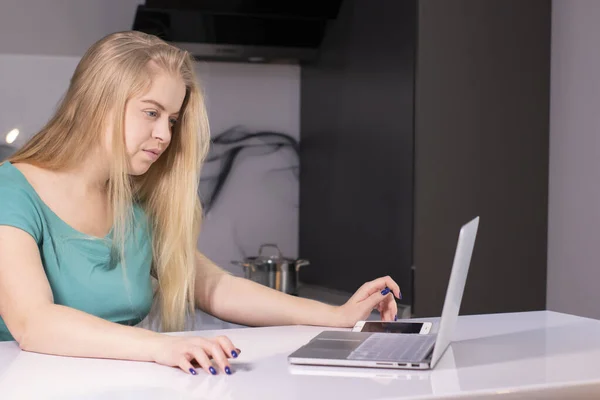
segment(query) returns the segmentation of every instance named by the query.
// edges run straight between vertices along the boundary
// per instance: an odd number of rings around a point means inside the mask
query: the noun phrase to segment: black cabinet
[[[303,282],[353,292],[362,282],[388,274],[400,283],[404,296],[402,303],[412,305],[416,316],[440,315],[460,225],[479,214],[480,228],[463,301],[462,314],[545,309],[550,47],[550,0],[345,0],[335,21],[329,27],[317,63],[302,66],[301,93],[300,254],[313,264],[301,272]]]

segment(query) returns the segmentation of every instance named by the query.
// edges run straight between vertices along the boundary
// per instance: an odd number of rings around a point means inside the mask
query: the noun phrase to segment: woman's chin
[[[133,176],[140,176],[146,173],[149,169],[152,164],[150,163],[138,163],[130,166],[129,170],[129,174]]]

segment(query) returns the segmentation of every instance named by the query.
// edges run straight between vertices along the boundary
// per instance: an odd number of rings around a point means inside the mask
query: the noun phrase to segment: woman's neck
[[[75,190],[77,194],[91,194],[106,193],[108,180],[110,175],[110,168],[105,158],[103,159],[100,157],[92,155],[79,165],[64,171],[59,172],[59,174],[68,179],[69,183],[73,183],[73,190]]]

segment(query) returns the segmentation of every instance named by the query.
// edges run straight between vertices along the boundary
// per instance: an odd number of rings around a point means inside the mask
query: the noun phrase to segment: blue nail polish
[[[192,375],[196,375],[197,373],[194,368],[190,368],[189,370]]]
[[[398,320],[397,315],[395,315],[394,320],[395,321],[397,321]]]
[[[231,375],[231,369],[229,367],[225,367],[225,370],[226,374]]]
[[[211,366],[210,368],[209,366],[209,372],[210,370],[211,374],[216,375],[216,370]]]
[[[385,296],[386,295],[390,292],[390,289],[386,287],[384,290],[382,290],[381,294]]]
[[[238,356],[237,352],[235,350],[231,352],[232,356],[235,358],[239,357]]]

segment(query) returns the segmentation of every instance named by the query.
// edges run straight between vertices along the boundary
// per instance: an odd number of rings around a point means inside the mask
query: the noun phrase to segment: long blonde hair
[[[89,151],[101,145],[106,128],[113,127],[111,171],[107,189],[113,212],[113,243],[119,245],[123,255],[124,241],[131,224],[133,202],[139,202],[148,215],[151,229],[153,253],[153,273],[158,280],[158,301],[163,331],[181,330],[184,326],[186,313],[194,311],[195,256],[202,212],[197,192],[199,183],[201,165],[207,153],[210,139],[208,122],[203,97],[198,86],[192,58],[188,53],[169,44],[152,35],[131,31],[110,34],[91,46],[80,61],[73,75],[68,89],[55,114],[43,128],[9,160],[14,163],[25,162],[50,170],[62,170],[82,163]],[[129,177],[124,130],[124,115],[127,101],[149,89],[155,68],[180,77],[186,86],[185,100],[168,148],[143,176]]]

